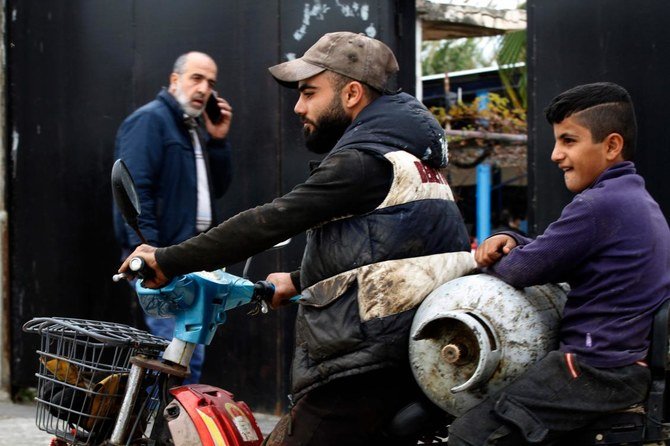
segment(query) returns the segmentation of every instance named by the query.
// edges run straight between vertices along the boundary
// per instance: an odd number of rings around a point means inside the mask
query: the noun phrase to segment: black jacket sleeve
[[[352,149],[344,150],[326,158],[311,174],[308,179],[285,195],[271,202],[240,213],[207,232],[174,246],[156,249],[156,259],[164,273],[169,277],[194,271],[216,269],[236,263],[273,246],[308,229],[340,217],[363,214],[374,210],[388,194],[393,179],[393,169],[391,163],[380,156]]]

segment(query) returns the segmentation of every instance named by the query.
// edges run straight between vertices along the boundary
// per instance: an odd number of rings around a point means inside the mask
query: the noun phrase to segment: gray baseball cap
[[[389,47],[380,41],[369,37],[365,35],[348,32],[327,33],[321,38],[299,58],[270,67],[269,70],[272,75],[281,85],[291,88],[297,88],[298,82],[316,75],[326,70],[335,72],[366,84],[378,90],[383,92],[390,77],[399,70],[397,60]]]

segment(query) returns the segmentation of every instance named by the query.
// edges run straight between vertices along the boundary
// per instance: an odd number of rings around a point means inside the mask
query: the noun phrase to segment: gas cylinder
[[[409,355],[414,376],[424,392],[434,403],[453,416],[459,416],[483,400],[486,396],[503,388],[535,362],[558,347],[558,327],[568,290],[567,284],[549,284],[517,289],[490,275],[478,274],[463,277],[447,282],[428,295],[418,309],[413,321],[410,333]]]

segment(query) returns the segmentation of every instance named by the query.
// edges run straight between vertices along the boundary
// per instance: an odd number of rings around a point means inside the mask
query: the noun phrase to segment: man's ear
[[[168,89],[169,92],[174,93],[176,86],[176,84],[179,78],[179,74],[178,74],[174,72],[172,74],[171,72],[170,79],[169,77],[170,83]]]
[[[350,109],[355,108],[364,100],[365,96],[365,91],[361,83],[357,81],[350,82],[343,88],[341,96],[342,96],[343,102],[344,107]]]
[[[606,148],[606,157],[608,161],[616,161],[623,160],[623,153],[624,141],[622,136],[618,133],[612,133],[607,135],[604,141]]]

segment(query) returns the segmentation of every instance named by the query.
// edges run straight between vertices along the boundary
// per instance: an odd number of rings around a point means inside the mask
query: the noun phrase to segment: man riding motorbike
[[[466,229],[447,182],[437,169],[446,167],[447,153],[443,130],[428,110],[412,96],[387,90],[389,82],[398,69],[394,54],[384,43],[361,34],[341,32],[326,34],[300,58],[271,67],[270,72],[280,84],[300,91],[294,110],[301,120],[308,150],[327,155],[304,182],[285,195],[265,205],[242,212],[209,231],[175,246],[157,249],[143,244],[130,257],[141,256],[156,274],[143,282],[146,287],[160,287],[170,277],[190,271],[219,268],[242,260],[302,231],[308,231],[307,244],[300,270],[292,273],[273,273],[267,278],[277,286],[271,305],[278,307],[300,291],[302,295],[296,323],[296,344],[292,372],[293,407],[267,440],[268,444],[390,444],[382,429],[395,412],[420,393],[409,370],[407,356],[408,332],[417,304],[437,286],[474,268]],[[127,272],[129,259],[118,270]]]

